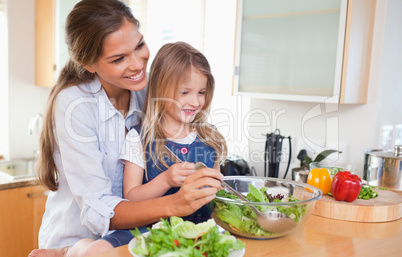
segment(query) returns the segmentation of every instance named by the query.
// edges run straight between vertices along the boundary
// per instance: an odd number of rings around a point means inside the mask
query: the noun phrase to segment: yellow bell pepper
[[[325,168],[315,168],[310,171],[310,172],[308,176],[307,183],[308,184],[316,187],[322,190],[324,195],[328,194],[330,192],[331,188],[331,181],[332,183],[331,177],[327,169]]]

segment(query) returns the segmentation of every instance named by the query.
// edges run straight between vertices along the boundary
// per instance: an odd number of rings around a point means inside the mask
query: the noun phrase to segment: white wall
[[[244,135],[244,130],[242,130],[242,110],[249,110],[249,99],[244,99],[243,103],[236,97],[232,95],[233,58],[235,37],[236,11],[236,1],[230,0],[221,0],[219,1],[212,0],[206,1],[206,5],[204,53],[210,64],[215,80],[215,89],[214,96],[211,108],[211,121],[225,137],[230,153],[240,155],[247,158],[247,156],[243,156],[243,149],[247,149],[248,141]],[[225,13],[222,20],[222,9]]]
[[[49,88],[36,87],[34,84],[34,30],[35,23],[34,16],[34,1],[30,0],[7,0],[8,25],[9,41],[8,40],[9,54],[9,125],[8,123],[9,131],[9,153],[5,154],[11,158],[26,158],[33,157],[34,150],[38,150],[38,134],[31,136],[28,133],[28,125],[31,117],[38,113],[43,113],[50,90]]]
[[[388,0],[387,15],[383,51],[383,57],[381,70],[379,97],[377,123],[380,126],[386,125],[391,127],[392,130],[388,140],[381,143],[391,147],[395,144],[402,144],[402,106],[401,102],[402,98],[402,34],[401,26],[402,22],[401,14],[402,10],[402,0]]]

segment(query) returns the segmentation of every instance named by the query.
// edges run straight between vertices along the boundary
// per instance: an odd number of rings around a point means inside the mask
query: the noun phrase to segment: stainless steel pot
[[[309,170],[306,168],[293,168],[292,171],[292,180],[298,182],[307,183],[308,176],[309,174]]]
[[[402,191],[402,145],[396,145],[394,151],[390,151],[377,149],[369,150],[365,150],[364,176],[363,178],[367,181],[369,185],[376,186],[384,187],[393,190]]]

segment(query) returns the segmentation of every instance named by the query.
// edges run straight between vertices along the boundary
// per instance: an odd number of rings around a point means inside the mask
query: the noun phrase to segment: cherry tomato
[[[179,241],[176,239],[174,239],[173,242],[176,247],[180,246],[179,245]]]

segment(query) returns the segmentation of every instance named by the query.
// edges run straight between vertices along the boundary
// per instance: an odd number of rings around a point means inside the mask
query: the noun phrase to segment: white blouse
[[[61,91],[57,97],[54,112],[54,130],[56,142],[53,156],[59,175],[59,190],[49,193],[45,212],[39,234],[39,248],[58,248],[72,245],[82,238],[91,238],[96,239],[107,234],[109,230],[110,220],[114,215],[114,207],[122,201],[122,185],[124,164],[118,160],[125,137],[125,131],[130,129],[139,122],[138,114],[140,114],[145,96],[146,89],[139,92],[131,92],[130,107],[126,118],[117,110],[113,107],[100,83],[97,78],[89,83],[70,87]]]

